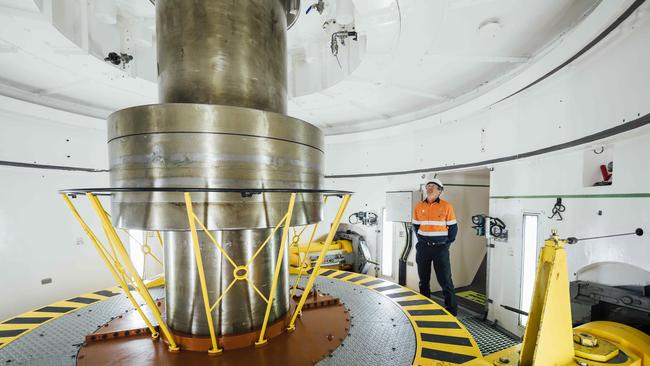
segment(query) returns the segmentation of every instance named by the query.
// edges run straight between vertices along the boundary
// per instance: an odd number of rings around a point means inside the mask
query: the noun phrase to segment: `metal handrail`
[[[120,187],[118,188],[77,188],[60,190],[59,193],[75,196],[88,193],[92,193],[97,196],[108,195],[116,193],[131,193],[154,192],[198,193],[239,193],[244,197],[249,197],[256,194],[271,193],[301,193],[322,194],[326,196],[337,196],[341,197],[347,194],[351,194],[354,192],[339,190],[305,189],[291,188],[207,188],[185,187]]]

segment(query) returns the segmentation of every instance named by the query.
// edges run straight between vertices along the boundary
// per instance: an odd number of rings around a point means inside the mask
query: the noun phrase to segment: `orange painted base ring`
[[[256,330],[250,332],[216,337],[219,348],[228,350],[248,347],[254,345],[258,341],[260,334],[260,330]],[[182,350],[197,351],[209,351],[212,347],[211,336],[200,336],[187,334],[171,330],[174,340]],[[292,315],[297,307],[302,292],[300,287],[291,300],[290,308],[286,315],[281,319],[268,325],[266,332],[265,339],[269,339],[280,335],[287,330]],[[326,306],[333,306],[339,304],[339,299],[328,295],[324,295],[312,291],[307,299],[303,308],[305,310]],[[164,313],[164,302],[158,301],[157,305]]]
[[[253,345],[259,338],[260,330],[253,331],[234,335],[222,336],[217,337],[217,343],[221,349],[228,350],[243,348]],[[211,336],[198,336],[175,332],[171,330],[174,340],[181,349],[191,351],[207,351],[212,348]],[[289,324],[290,320],[290,316],[295,308],[292,304],[290,311],[281,319],[267,326],[266,339],[275,337],[283,333]]]
[[[111,366],[116,364],[146,366],[181,366],[195,364],[214,366],[233,366],[248,365],[271,366],[277,365],[294,366],[312,365],[332,354],[348,335],[350,327],[350,317],[345,307],[335,298],[318,294],[308,298],[309,307],[305,307],[292,332],[287,332],[288,316],[267,327],[267,343],[262,347],[253,346],[260,333],[255,332],[219,338],[220,345],[224,350],[215,357],[206,351],[211,347],[210,337],[189,337],[181,335],[174,335],[181,346],[180,352],[173,353],[168,350],[168,346],[161,338],[153,340],[147,330],[142,332],[142,320],[136,312],[132,311],[115,318],[92,334],[81,348],[77,356],[77,366]],[[164,302],[157,305],[164,311]],[[191,348],[200,352],[191,352]]]

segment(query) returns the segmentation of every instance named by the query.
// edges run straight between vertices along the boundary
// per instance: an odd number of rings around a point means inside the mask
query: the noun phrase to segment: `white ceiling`
[[[303,1],[303,12],[298,22],[289,32],[289,88],[293,95],[289,104],[289,114],[317,125],[330,135],[368,130],[401,124],[446,110],[488,91],[525,69],[536,57],[561,43],[561,37],[584,19],[601,2],[594,0],[329,0],[331,6],[321,15],[314,11],[304,15],[304,9],[316,0]],[[157,102],[153,6],[146,0],[0,0],[0,94],[102,118],[112,112],[130,106]],[[352,24],[360,34],[359,42],[348,40],[339,53],[340,67],[330,50],[330,34],[335,28],[322,26],[329,19],[339,17],[343,9],[352,14]],[[112,66],[101,59],[111,50],[134,54],[134,61],[125,68]]]

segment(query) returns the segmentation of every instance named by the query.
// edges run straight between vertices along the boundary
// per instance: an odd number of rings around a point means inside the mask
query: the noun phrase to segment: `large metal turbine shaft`
[[[156,0],[156,15],[160,104],[128,108],[109,116],[109,150],[111,186],[127,188],[245,188],[321,189],[323,176],[323,137],[319,129],[305,122],[286,116],[286,32],[288,7],[284,0]],[[164,231],[167,323],[175,332],[199,335],[209,334],[182,193],[158,192],[117,193],[112,199],[113,222],[121,228]],[[286,212],[289,197],[288,193],[267,193],[245,197],[237,193],[213,193],[193,193],[194,211],[237,264],[244,265]],[[212,314],[218,334],[229,335],[252,331],[261,327],[266,304],[246,281],[237,281]],[[204,234],[200,234],[200,243],[206,274],[210,302],[215,302],[233,279],[233,268]],[[278,231],[251,265],[249,277],[262,293],[269,294],[276,259],[279,254],[282,230]],[[321,194],[298,194],[291,225],[303,225],[321,220]],[[275,321],[288,312],[287,266],[282,271],[269,322]]]

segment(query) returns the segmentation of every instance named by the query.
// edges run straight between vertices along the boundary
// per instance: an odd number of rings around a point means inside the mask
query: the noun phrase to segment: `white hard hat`
[[[434,178],[427,182],[425,186],[431,184],[435,184],[442,189],[444,188],[444,186],[440,179]]]

